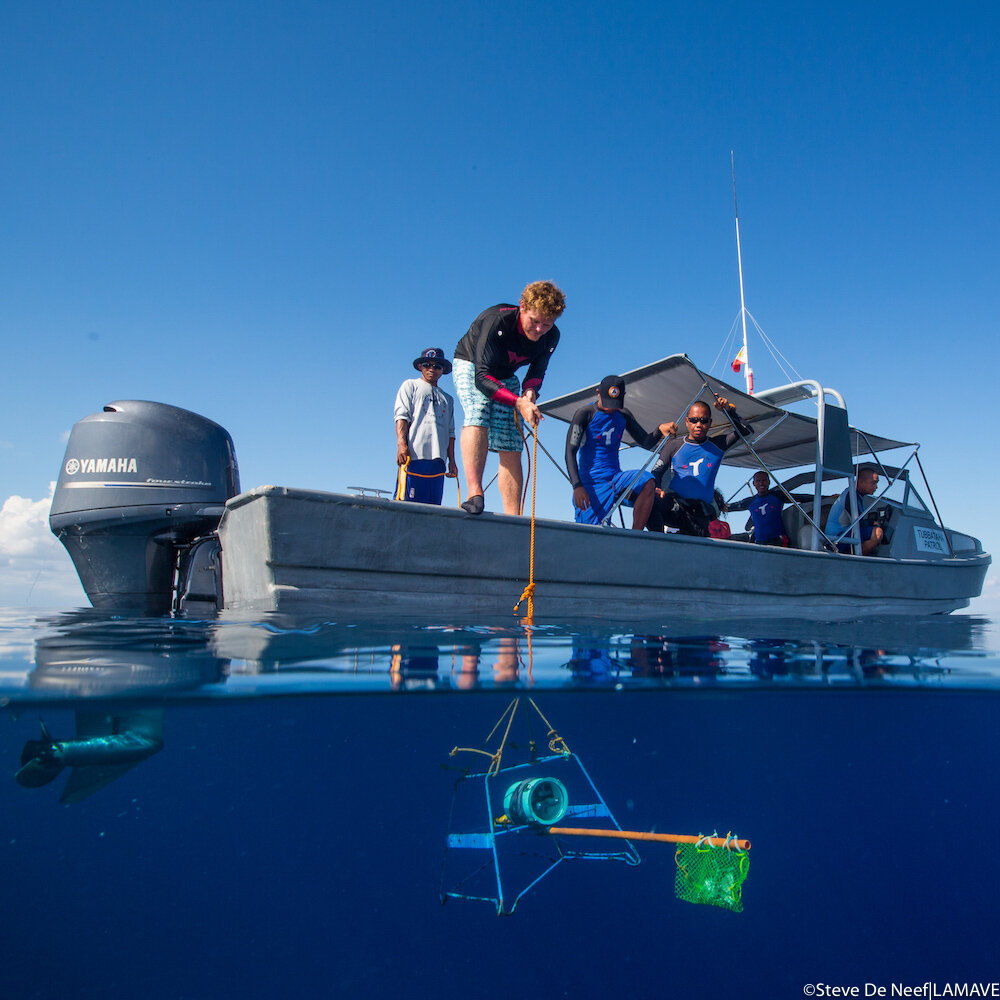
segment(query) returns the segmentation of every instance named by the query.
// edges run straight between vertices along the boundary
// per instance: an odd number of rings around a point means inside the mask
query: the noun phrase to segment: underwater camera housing
[[[504,798],[504,810],[508,818],[517,825],[525,824],[533,826],[550,826],[561,821],[566,814],[569,804],[566,787],[559,779],[548,777],[536,777],[517,782],[509,786]]]
[[[128,400],[109,403],[102,412],[82,418],[71,432],[50,511],[49,526],[68,551],[94,608],[156,614],[171,612],[186,597],[222,607],[218,540],[214,535],[227,500],[239,493],[239,474],[232,438],[223,427],[193,412],[156,402]]]

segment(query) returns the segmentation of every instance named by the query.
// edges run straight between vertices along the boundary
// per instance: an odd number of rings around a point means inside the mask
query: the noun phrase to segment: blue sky
[[[870,5],[600,3],[376,3],[7,3],[0,11],[0,211],[0,323],[5,359],[0,434],[0,535],[0,604],[55,602],[67,563],[44,535],[44,505],[73,422],[116,398],[152,398],[204,413],[234,436],[244,488],[264,483],[342,490],[349,484],[391,486],[394,465],[393,396],[420,348],[452,349],[481,308],[515,298],[528,280],[553,278],[568,294],[562,340],[543,390],[547,398],[681,350],[708,367],[719,352],[739,309],[730,156],[735,151],[747,305],[799,372],[842,390],[856,425],[922,443],[921,456],[946,521],[1000,549],[995,513],[998,475],[986,448],[997,382],[1000,301],[997,12],[988,4]],[[569,517],[570,497],[558,472],[542,467],[542,513]],[[751,340],[758,387],[785,380]],[[540,440],[560,454],[565,427],[548,420]]]

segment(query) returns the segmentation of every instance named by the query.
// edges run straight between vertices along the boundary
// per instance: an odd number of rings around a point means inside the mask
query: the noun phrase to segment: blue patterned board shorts
[[[454,385],[465,415],[464,426],[488,427],[489,431],[488,438],[488,450],[494,452],[521,452],[523,445],[523,439],[516,423],[514,408],[495,402],[481,392],[474,382],[475,368],[472,363],[462,359],[454,359],[452,376]],[[515,375],[501,382],[504,386],[516,395],[520,395],[520,382]]]

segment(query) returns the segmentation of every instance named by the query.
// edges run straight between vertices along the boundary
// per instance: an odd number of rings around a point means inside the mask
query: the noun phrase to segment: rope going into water
[[[529,570],[529,581],[522,594],[513,609],[514,613],[518,612],[522,603],[527,599],[527,610],[525,622],[530,625],[533,619],[533,598],[535,587],[534,579],[536,502],[538,430],[535,426],[533,438],[534,444],[533,448],[534,458],[531,471],[532,495],[532,503],[530,523]],[[529,660],[531,655],[531,635],[529,630],[528,636],[529,652]]]

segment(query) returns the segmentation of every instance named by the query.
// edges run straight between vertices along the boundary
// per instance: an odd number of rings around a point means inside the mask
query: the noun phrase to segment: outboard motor
[[[241,490],[233,440],[223,427],[193,412],[156,402],[127,400],[109,403],[101,413],[82,418],[72,430],[52,502],[49,524],[69,553],[94,608],[163,615],[172,609],[174,578],[180,552],[187,553],[195,539],[215,532],[227,501]]]

